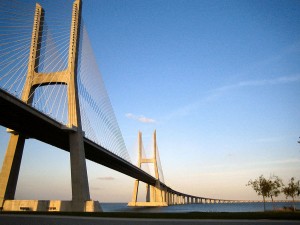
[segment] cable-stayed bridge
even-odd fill
[[[58,1],[25,2],[18,0],[5,1],[1,0],[0,7],[0,125],[6,127],[11,134],[3,164],[0,176],[0,204],[1,210],[30,210],[53,211],[98,211],[102,209],[99,203],[90,199],[89,187],[85,159],[90,160],[132,177],[136,179],[132,199],[128,206],[166,206],[174,204],[237,202],[233,201],[194,196],[176,191],[164,183],[156,142],[156,131],[153,136],[153,158],[146,158],[143,153],[141,132],[138,137],[139,143],[139,157],[137,166],[131,163],[128,153],[100,74],[82,15],[82,4],[80,0],[62,2]],[[47,201],[29,200],[15,200],[15,193],[25,140],[29,138],[33,138],[70,152],[72,191],[72,201],[51,200]],[[137,199],[140,180],[147,184],[145,202],[138,202]],[[142,170],[142,164],[153,164],[154,176]]]

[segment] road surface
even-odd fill
[[[90,217],[82,217],[60,216],[52,215],[54,216],[34,215],[6,215],[8,214],[0,215],[0,225],[96,225],[100,224],[107,225],[199,225],[232,225],[269,225],[273,224],[284,225],[300,225],[300,221],[266,220],[195,220],[173,219],[142,219],[120,218],[112,218]]]

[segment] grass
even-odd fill
[[[92,217],[102,217],[125,218],[146,218],[169,219],[244,219],[259,220],[263,219],[278,220],[300,220],[300,211],[294,212],[279,212],[271,211],[269,212],[200,212],[178,213],[145,213],[123,212],[107,212],[99,213],[95,212],[91,213],[81,212],[0,212],[0,214],[12,214],[25,215],[23,214],[30,215],[50,215],[69,216]]]

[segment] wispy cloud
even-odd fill
[[[112,177],[108,176],[110,177],[99,177],[96,179],[103,180],[108,180],[106,181],[116,180],[114,179],[116,178]]]
[[[238,82],[228,85],[222,86],[218,88],[213,89],[205,96],[204,96],[196,101],[183,106],[175,110],[170,113],[165,117],[169,120],[175,118],[188,116],[190,113],[196,110],[200,107],[206,103],[212,102],[228,92],[238,89],[255,87],[264,86],[278,85],[289,84],[297,82],[300,82],[300,74],[296,74],[296,75],[287,76],[283,76],[275,78],[270,79],[252,80],[247,80]]]
[[[168,114],[165,118],[166,120],[170,120],[176,118],[184,117],[187,116],[193,111],[199,108],[202,102],[204,102],[204,99],[201,99],[197,101],[183,106],[174,110]]]
[[[151,118],[146,117],[142,115],[135,115],[131,113],[127,113],[125,116],[130,119],[132,119],[138,121],[142,123],[156,123],[156,120]]]
[[[257,142],[263,142],[261,143],[268,142],[278,142],[283,140],[285,138],[281,136],[279,137],[271,137],[259,138],[254,141]]]
[[[244,162],[242,164],[217,164],[209,165],[205,166],[205,170],[201,171],[203,172],[199,172],[203,177],[204,175],[211,176],[217,176],[219,177],[229,175],[247,174],[258,171],[260,173],[263,169],[266,171],[271,171],[275,169],[273,168],[280,168],[280,172],[285,170],[289,171],[294,168],[298,168],[297,166],[300,162],[300,158],[285,158],[287,159],[282,159],[266,161]],[[200,175],[196,173],[194,176],[198,176]]]
[[[300,163],[300,159],[298,158],[287,158],[289,159],[284,159],[271,161],[267,162],[261,162],[261,164],[265,163],[266,164],[287,164],[296,163]]]
[[[96,191],[103,190],[103,188],[95,187],[90,187],[90,189]]]
[[[213,90],[213,92],[220,92],[229,91],[233,89],[236,89],[246,87],[268,86],[273,85],[287,84],[290,83],[299,82],[300,80],[300,76],[298,73],[297,75],[289,76],[285,76],[269,79],[253,80],[243,81],[229,85],[224,86]]]

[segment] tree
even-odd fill
[[[288,184],[288,187],[284,187],[282,190],[286,197],[286,198],[291,197],[293,201],[293,205],[294,211],[296,210],[295,205],[295,197],[300,195],[300,181],[295,181],[295,179],[293,176]]]
[[[282,180],[277,176],[273,175],[273,177],[272,175],[268,181],[270,185],[269,197],[271,197],[272,202],[273,206],[273,209],[275,209],[274,205],[274,201],[273,197],[277,197],[281,192],[281,188],[283,185]]]
[[[252,187],[259,196],[260,194],[263,198],[264,206],[264,212],[266,209],[265,202],[265,198],[270,196],[270,192],[272,188],[271,187],[271,183],[265,178],[264,178],[262,174],[259,178],[254,180],[255,181],[250,180],[247,185],[248,186],[252,186]]]

